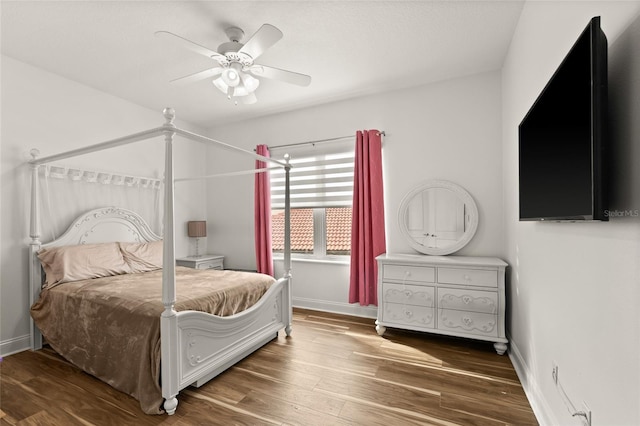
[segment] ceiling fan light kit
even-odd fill
[[[225,83],[227,85],[231,87],[235,87],[239,85],[241,80],[240,79],[240,73],[242,73],[242,66],[238,63],[231,63],[228,68],[227,68],[222,72],[220,77]]]
[[[301,86],[308,86],[311,81],[311,76],[253,63],[256,59],[270,47],[282,38],[282,32],[271,24],[265,24],[244,44],[240,42],[245,34],[243,30],[237,27],[227,28],[225,32],[230,41],[219,45],[217,52],[200,45],[182,37],[166,31],[159,31],[155,33],[157,37],[162,37],[216,61],[216,67],[173,80],[170,83],[184,84],[214,77],[211,83],[237,105],[237,98],[241,99],[244,104],[252,104],[258,101],[254,93],[260,84],[259,78],[266,78],[278,80]]]

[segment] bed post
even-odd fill
[[[42,281],[40,265],[37,258],[37,253],[41,248],[40,235],[38,199],[38,176],[39,164],[30,163],[31,173],[31,200],[30,223],[30,238],[29,263],[30,301],[29,306],[33,305],[38,298],[41,290]],[[30,324],[31,326],[30,339],[31,350],[37,350],[42,348],[42,335],[30,315]],[[38,149],[32,149],[30,153],[33,162],[40,153]]]
[[[284,158],[285,160],[285,213],[284,246],[284,266],[285,272],[284,277],[287,278],[287,287],[286,296],[288,299],[288,317],[285,321],[285,332],[287,336],[290,336],[292,331],[292,291],[291,258],[290,227],[290,171],[291,167],[289,154],[285,154]]]
[[[174,110],[170,108],[164,108],[163,113],[166,120],[164,125],[165,145],[165,163],[164,182],[165,186],[163,244],[163,300],[164,310],[161,316],[161,367],[162,395],[165,400],[163,409],[170,415],[175,413],[178,402],[176,397],[179,391],[178,368],[178,359],[177,352],[178,348],[177,319],[174,307],[176,299],[175,272],[174,186],[172,146],[175,126],[173,122],[175,115]]]

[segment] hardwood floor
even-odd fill
[[[495,425],[506,424],[529,425],[537,423],[509,358],[495,354],[492,344],[389,329],[383,338],[376,334],[373,320],[297,309],[294,313],[293,335],[288,339],[282,334],[249,357],[200,388],[188,388],[180,392],[178,409],[174,416],[148,416],[141,412],[137,401],[77,369],[48,348],[35,352],[27,351],[7,357],[0,364],[1,391],[0,410],[0,425],[365,425]]]

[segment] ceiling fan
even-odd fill
[[[311,81],[311,77],[307,75],[258,64],[253,62],[270,47],[282,38],[283,33],[273,25],[264,24],[243,45],[241,41],[244,35],[244,31],[237,27],[226,28],[225,32],[230,41],[221,44],[215,51],[182,37],[167,31],[157,31],[155,35],[210,58],[217,63],[215,67],[172,80],[171,83],[186,84],[206,79],[213,78],[212,83],[231,100],[237,105],[237,97],[245,104],[252,104],[258,101],[254,93],[260,83],[259,77],[277,80],[301,86],[308,86]]]

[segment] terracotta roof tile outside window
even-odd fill
[[[351,232],[352,210],[350,207],[343,207],[339,208],[326,208],[326,215],[327,249],[327,254],[349,254],[351,246]]]
[[[351,227],[351,207],[339,207],[337,208],[326,208],[326,220],[327,254],[340,255],[347,255],[350,251]],[[296,253],[305,253],[312,254],[314,249],[313,232],[313,209],[309,208],[291,209],[291,252]],[[284,210],[274,210],[272,214],[272,243],[273,251],[284,251]]]

